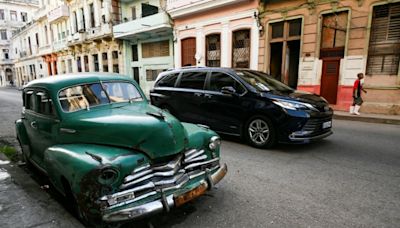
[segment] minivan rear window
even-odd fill
[[[184,72],[181,77],[180,83],[179,86],[181,88],[185,88],[194,89],[203,90],[207,74],[207,72]]]
[[[159,80],[156,84],[155,87],[174,87],[178,76],[179,76],[179,73],[174,73],[172,74],[166,75]]]

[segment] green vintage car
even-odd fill
[[[48,176],[55,188],[75,204],[78,214],[83,220],[92,223],[101,222],[116,222],[136,219],[152,214],[170,210],[173,206],[179,206],[201,195],[222,179],[227,172],[226,164],[220,165],[220,137],[205,126],[182,123],[168,113],[150,104],[137,84],[127,77],[114,74],[84,74],[57,76],[33,81],[23,88],[23,109],[21,119],[16,121],[16,132],[26,162],[38,168]]]

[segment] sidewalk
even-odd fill
[[[392,115],[374,114],[370,114],[362,113],[359,116],[350,114],[350,113],[342,111],[334,111],[334,119],[343,120],[358,121],[374,123],[378,123],[391,124],[400,125],[400,115]]]

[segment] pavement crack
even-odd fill
[[[49,224],[54,222],[54,220],[49,220],[51,221],[45,221],[47,222],[38,223],[27,227],[30,228],[39,227],[44,225]]]

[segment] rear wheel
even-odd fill
[[[259,148],[270,148],[276,144],[276,131],[273,124],[272,123],[269,119],[263,116],[254,116],[247,122],[244,134],[245,134],[246,139],[251,146]]]

